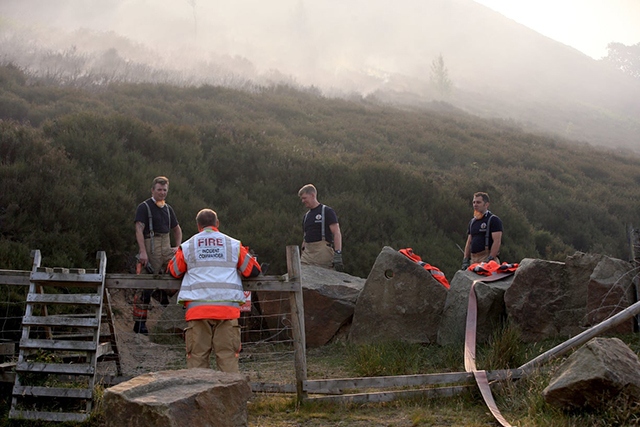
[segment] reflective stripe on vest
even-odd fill
[[[421,266],[430,273],[434,278],[436,280],[446,288],[449,289],[450,285],[444,273],[438,268],[427,263],[422,261],[421,257],[413,252],[412,248],[405,248],[398,251],[399,252],[408,258]]]
[[[491,261],[479,263],[472,264],[468,269],[468,270],[480,275],[489,276],[500,273],[512,273],[516,271],[519,265],[518,263],[508,263],[504,262],[499,265],[496,261],[492,260]]]

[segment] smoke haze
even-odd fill
[[[82,66],[91,66],[129,81],[140,79],[182,84],[222,84],[241,87],[249,81],[261,84],[277,82],[316,87],[330,95],[356,93],[362,95],[390,93],[386,99],[401,102],[396,94],[411,94],[413,101],[424,103],[441,98],[430,83],[431,65],[441,54],[454,90],[446,101],[471,113],[525,121],[533,129],[551,130],[570,138],[620,146],[638,146],[629,138],[638,128],[640,84],[617,74],[581,52],[543,36],[471,0],[321,0],[280,0],[269,2],[262,0],[55,0],[3,0],[0,4],[0,28],[3,41],[0,51],[3,60],[33,71],[43,67],[32,53],[35,47],[68,54],[92,55]],[[606,128],[615,124],[602,124],[599,130],[583,129],[580,118],[558,117],[546,104],[566,110],[592,105],[604,116],[628,115],[634,118],[627,132],[614,138]]]
[[[40,28],[55,27],[69,34],[81,29],[115,33],[152,49],[165,66],[188,65],[222,56],[248,59],[259,74],[275,70],[293,77],[303,85],[342,86],[352,73],[368,75],[382,83],[391,75],[402,75],[428,82],[431,62],[440,54],[444,56],[453,80],[466,79],[468,70],[482,70],[474,57],[486,55],[487,51],[475,41],[473,21],[482,22],[482,15],[498,15],[469,0],[394,1],[372,0],[325,0],[321,1],[281,0],[270,2],[255,0],[238,0],[234,2],[185,0],[127,0],[83,1],[5,0],[0,7],[0,13],[17,21],[37,24]],[[66,40],[85,49],[90,49],[80,40]],[[346,88],[361,91],[365,87]]]

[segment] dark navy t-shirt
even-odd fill
[[[470,222],[468,229],[468,234],[472,235],[471,246],[471,253],[477,253],[485,250],[485,246],[487,223],[489,223],[490,230],[488,247],[491,248],[493,241],[490,233],[503,231],[503,224],[499,217],[488,212],[487,212],[483,218],[479,220],[475,219]]]
[[[325,205],[319,204],[316,208],[312,209],[306,213],[303,219],[304,240],[310,243],[320,241],[322,240],[322,207]],[[330,243],[333,243],[333,236],[330,229],[330,225],[338,223],[338,219],[334,210],[330,206],[325,206],[324,212],[325,216],[325,240]]]
[[[149,213],[145,204],[149,206],[153,223],[153,231],[157,234],[165,234],[169,233],[171,229],[175,228],[179,224],[173,209],[167,203],[161,210],[151,198],[139,204],[137,208],[134,222],[141,222],[146,225],[143,234],[145,238],[149,238],[150,231],[149,228]]]

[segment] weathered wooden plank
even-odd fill
[[[114,274],[107,274],[105,277],[105,287],[109,289],[154,289],[177,290],[180,288],[181,280],[165,275],[156,275]],[[262,291],[295,292],[300,291],[301,287],[299,282],[290,282],[286,280],[284,276],[270,275],[253,278],[243,279],[243,286],[246,291]],[[0,285],[8,285],[29,286],[31,272],[27,271],[13,270],[0,270]],[[78,286],[78,284],[71,284],[65,281],[62,286]],[[49,285],[49,282],[43,284]]]
[[[13,395],[20,396],[52,397],[78,398],[81,399],[91,399],[93,396],[93,392],[91,389],[75,388],[53,387],[20,386],[16,385],[13,389]]]
[[[448,397],[460,394],[466,391],[473,390],[473,386],[456,386],[437,388],[422,389],[416,390],[406,390],[386,392],[367,393],[347,394],[348,395],[320,396],[308,397],[303,400],[307,401],[314,401],[340,403],[371,403],[388,402],[399,399],[405,399],[421,397],[425,398]]]
[[[158,275],[142,274],[138,275],[132,274],[107,274],[105,278],[105,287],[109,289],[152,289],[179,290],[181,283],[181,279],[176,279],[169,275]]]
[[[96,351],[97,347],[96,343],[92,341],[60,340],[54,339],[21,339],[20,344],[21,348],[35,349],[58,350],[85,351]]]
[[[89,364],[60,364],[52,363],[18,362],[16,366],[16,372],[31,372],[44,373],[57,374],[80,375],[93,375],[95,369]]]
[[[83,422],[91,415],[86,413],[75,413],[53,412],[31,411],[25,411],[17,410],[12,408],[9,414],[9,418],[16,419],[41,420],[45,421],[66,422]]]
[[[452,373],[443,373],[412,375],[369,377],[334,379],[310,380],[305,381],[305,389],[310,393],[323,393],[332,394],[339,393],[345,389],[384,388],[398,387],[451,384],[460,383],[474,383],[474,377],[472,372],[454,372]],[[516,379],[522,377],[522,370],[516,369],[509,370],[499,370],[487,372],[489,381],[509,379]]]
[[[275,383],[255,382],[251,382],[250,385],[253,392],[276,393],[296,393],[297,389],[295,384],[279,384]]]
[[[23,326],[62,326],[83,327],[98,328],[98,319],[94,318],[72,318],[72,317],[53,315],[55,316],[23,316]]]
[[[29,285],[30,271],[12,270],[0,270],[0,285],[16,285],[25,286]]]
[[[112,344],[109,342],[103,342],[105,343],[100,343],[97,349],[96,357],[100,358],[102,356],[114,354],[113,347],[112,349]]]
[[[181,279],[176,279],[168,275],[153,275],[143,274],[139,275],[131,274],[107,274],[105,280],[105,287],[109,289],[155,289],[176,290],[180,289]],[[243,284],[244,290],[253,291],[265,291],[294,292],[302,289],[299,283],[286,281],[282,276],[260,276],[253,278],[243,279]]]
[[[48,286],[80,286],[84,285],[89,286],[100,286],[103,278],[101,274],[81,274],[65,273],[56,271],[50,272],[43,272],[35,271],[37,272],[32,272],[30,278],[31,282],[38,283]]]
[[[57,304],[91,305],[98,306],[101,304],[101,295],[97,294],[28,294],[26,301],[30,303]]]

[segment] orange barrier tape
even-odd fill
[[[476,341],[477,319],[477,300],[475,292],[475,283],[490,280],[498,280],[494,278],[486,278],[483,280],[477,280],[472,283],[469,295],[466,323],[464,357],[465,370],[468,372],[473,372],[476,382],[479,388],[485,403],[496,420],[504,427],[512,427],[501,414],[494,400],[487,378],[486,371],[477,369],[476,364]]]

